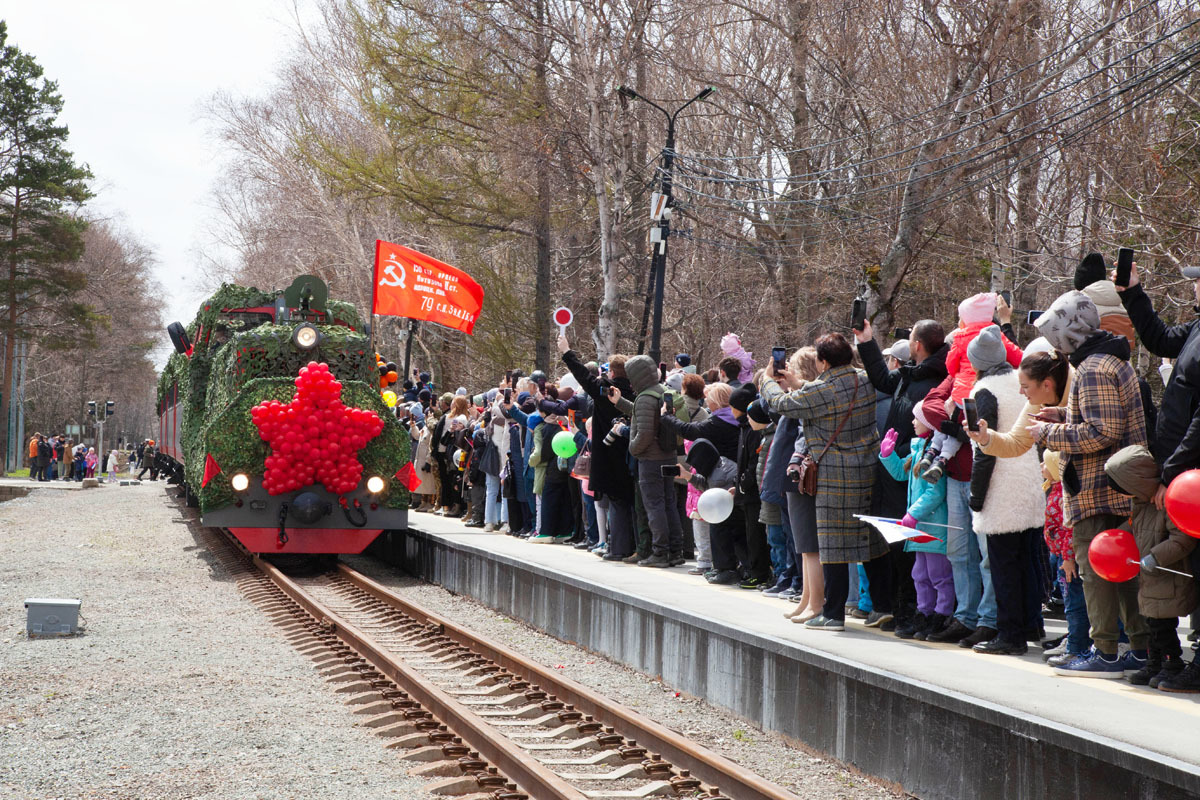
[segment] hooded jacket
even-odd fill
[[[895,450],[888,456],[880,455],[880,462],[895,480],[907,482],[907,501],[906,512],[918,521],[917,530],[937,538],[930,542],[915,542],[910,539],[905,542],[904,551],[946,554],[946,524],[948,515],[947,498],[947,480],[944,476],[935,484],[931,484],[912,470],[912,465],[919,461],[929,441],[926,437],[914,436],[908,445],[909,457],[901,457]],[[936,523],[932,527],[921,523]]]
[[[1157,421],[1156,438],[1152,451],[1162,470],[1162,483],[1167,484],[1185,470],[1200,467],[1200,320],[1168,327],[1155,313],[1149,298],[1139,283],[1121,293],[1121,300],[1126,308],[1144,346],[1156,356],[1177,359],[1164,391]]]
[[[686,462],[695,472],[689,479],[689,483],[702,492],[710,488],[731,489],[735,487],[738,475],[737,465],[734,461],[721,455],[713,444],[702,438],[694,441],[687,455]]]
[[[625,370],[635,395],[631,418],[629,453],[636,459],[650,461],[675,461],[676,455],[674,448],[666,449],[660,443],[660,422],[664,388],[658,381],[660,375],[657,365],[647,356],[636,356],[625,363]]]
[[[1041,425],[1034,442],[1061,453],[1064,521],[1069,528],[1081,520],[1101,514],[1127,515],[1131,506],[1128,499],[1109,488],[1103,467],[1108,458],[1124,447],[1146,443],[1145,421],[1138,381],[1129,362],[1128,341],[1103,331],[1096,331],[1069,355],[1076,372],[1067,403],[1065,424]]]
[[[1105,463],[1105,471],[1109,479],[1132,497],[1132,525],[1126,524],[1124,528],[1131,529],[1141,556],[1151,555],[1156,564],[1189,574],[1188,557],[1196,547],[1197,541],[1177,528],[1164,511],[1157,508],[1152,501],[1160,482],[1159,469],[1149,450],[1142,446],[1131,446],[1118,451]],[[1144,616],[1151,618],[1173,618],[1190,614],[1195,610],[1200,597],[1195,580],[1156,569],[1141,571],[1138,592],[1139,609]]]

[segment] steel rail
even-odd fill
[[[386,587],[343,563],[338,563],[338,570],[341,576],[374,598],[421,622],[441,626],[443,635],[510,671],[523,676],[599,721],[616,728],[618,732],[659,754],[666,760],[739,800],[799,800],[794,794],[718,754],[687,739],[680,734],[632,710],[611,702],[602,695],[523,656],[507,647],[460,626],[425,608],[400,597]]]
[[[528,795],[539,800],[586,800],[586,796],[499,733],[473,712],[392,655],[367,634],[343,620],[341,616],[310,596],[305,590],[274,566],[254,555],[253,563],[292,600],[317,620],[327,620],[335,625],[339,637],[380,672],[396,683],[426,710],[452,731]]]

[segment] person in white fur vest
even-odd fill
[[[970,502],[974,531],[985,534],[997,604],[997,636],[974,646],[976,652],[1001,655],[1020,655],[1026,653],[1028,633],[1042,628],[1040,572],[1037,562],[1038,542],[1044,523],[1045,502],[1039,463],[1032,449],[1018,457],[1002,459],[987,455],[975,443]],[[1016,371],[1008,364],[1003,332],[995,325],[983,329],[967,349],[968,358],[978,377],[971,391],[979,416],[991,429],[1008,430],[1021,416],[1025,403]]]

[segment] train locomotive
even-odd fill
[[[328,298],[328,287],[318,278],[304,274],[282,292],[225,284],[206,301],[189,327],[174,323],[167,327],[175,349],[161,375],[158,390],[158,467],[184,490],[189,505],[199,507],[203,525],[227,528],[254,553],[359,553],[385,529],[405,529],[410,496],[404,480],[411,473],[410,438],[380,396],[375,355],[366,329],[353,305]]]

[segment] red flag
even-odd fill
[[[205,467],[201,486],[204,488],[211,479],[221,472],[220,467],[211,454],[206,454]]]
[[[420,486],[421,480],[417,474],[412,461],[406,463],[396,472],[395,477],[400,480],[407,489],[411,492]]]
[[[462,271],[418,251],[377,239],[372,313],[434,322],[470,334],[482,308],[484,291],[472,278]]]

